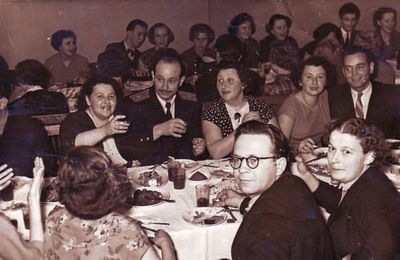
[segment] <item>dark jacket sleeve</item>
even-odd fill
[[[328,213],[332,214],[332,212],[336,210],[339,204],[341,197],[341,191],[333,186],[321,181],[317,189],[313,192],[314,197],[319,205],[326,209]]]

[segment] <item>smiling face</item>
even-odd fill
[[[312,96],[316,96],[322,93],[326,86],[326,73],[323,67],[322,66],[306,65],[302,74],[301,82],[300,86],[301,85],[305,94]]]
[[[257,196],[265,191],[273,184],[276,179],[283,171],[279,166],[277,168],[276,159],[260,159],[258,166],[254,169],[249,168],[244,158],[239,169],[234,170],[234,176],[241,190],[251,197]],[[273,152],[274,146],[269,136],[256,134],[242,134],[236,139],[234,147],[233,155],[239,157],[247,157],[251,156],[262,157],[271,157],[275,156]],[[286,160],[281,158],[277,160]]]
[[[239,77],[237,70],[232,68],[227,68],[229,69],[221,69],[217,76],[217,89],[221,98],[226,102],[230,104],[234,103],[243,99],[244,95],[243,96],[243,91],[244,87]]]
[[[251,26],[251,25],[250,21],[247,21],[243,23],[238,27],[237,35],[241,41],[244,41],[250,38],[252,33]]]
[[[154,31],[154,41],[156,48],[161,49],[159,48],[164,48],[168,47],[169,44],[168,39],[168,32],[167,28],[163,27],[157,27]]]
[[[179,87],[184,82],[184,76],[180,77],[181,70],[178,63],[168,63],[161,61],[155,66],[154,82],[154,86],[156,92],[160,98],[166,101],[170,101],[173,97],[178,91]]]
[[[331,133],[329,142],[328,159],[329,163],[332,168],[332,178],[342,183],[348,183],[353,181],[363,174],[373,160],[373,157],[371,153],[364,153],[359,140],[355,136],[335,130]]]
[[[285,20],[284,19],[280,19],[275,21],[271,31],[274,36],[278,39],[281,40],[285,40],[288,35],[288,27]]]
[[[69,37],[63,39],[59,49],[60,54],[64,56],[70,57],[76,53],[77,47],[75,39],[73,37]]]
[[[360,92],[364,90],[368,85],[370,81],[370,75],[374,69],[374,63],[372,62],[368,65],[368,60],[366,54],[362,53],[354,53],[356,54],[346,55],[343,61],[343,66],[342,70],[346,81],[353,90]]]
[[[116,107],[117,101],[116,95],[114,90],[112,86],[107,84],[100,83],[94,86],[92,93],[90,97],[86,97],[86,102],[91,115],[102,121],[108,119],[114,112]]]
[[[346,32],[350,32],[354,29],[358,22],[357,16],[355,14],[351,13],[346,13],[340,18],[340,22],[341,28],[343,28]]]
[[[146,37],[147,30],[145,27],[138,25],[136,25],[133,30],[129,31],[127,31],[127,43],[130,48],[135,48],[135,49],[140,47],[144,41]]]
[[[203,32],[199,32],[201,33],[196,34],[193,40],[193,43],[195,51],[198,54],[204,54],[209,44],[208,39],[209,41],[207,33]]]
[[[390,12],[386,13],[384,13],[381,19],[377,21],[377,23],[382,31],[387,32],[385,33],[390,33],[395,29],[396,23],[396,18],[394,13]]]

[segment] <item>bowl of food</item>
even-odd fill
[[[191,209],[183,214],[182,218],[187,222],[195,225],[202,226],[217,225],[223,223],[227,219],[227,215],[224,209],[223,208],[215,207],[197,207]]]
[[[151,169],[147,169],[147,170],[140,171],[138,172],[134,171],[132,172],[128,172],[128,177],[136,187],[161,187],[165,185],[168,181],[168,176],[166,172],[160,169],[160,170]]]
[[[137,188],[134,192],[134,196],[126,202],[128,204],[136,207],[147,206],[155,206],[164,203],[165,201],[170,199],[170,195],[167,191],[157,188],[156,188],[150,187],[152,188]]]

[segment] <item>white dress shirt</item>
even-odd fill
[[[249,104],[246,100],[246,104],[238,111],[235,110],[230,106],[226,103],[225,102],[226,109],[227,107],[228,114],[231,120],[232,125],[234,130],[238,128],[238,127],[241,123],[243,119],[243,116],[250,111]],[[238,113],[241,115],[239,119],[235,119],[235,114]]]
[[[176,95],[174,95],[170,101],[167,102],[170,102],[171,103],[170,112],[172,116],[172,118],[175,118],[175,103]],[[156,94],[157,98],[159,101],[163,109],[164,113],[167,113],[167,109],[166,106],[167,101],[165,101],[165,100],[158,96],[157,92]]]

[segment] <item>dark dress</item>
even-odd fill
[[[268,35],[264,39],[260,41],[260,60],[263,62],[270,62],[274,63],[283,68],[291,70],[295,69],[299,64],[299,53],[298,55],[299,50],[297,42],[293,37],[289,36],[284,40],[279,40],[273,35]],[[280,57],[276,57],[276,55],[271,55],[271,52],[279,52],[274,50],[279,48],[284,51],[280,51],[284,54]]]
[[[313,194],[319,204],[323,207],[331,214],[328,220],[328,225],[331,235],[336,257],[340,259],[345,256],[351,254],[351,259],[400,259],[400,195],[396,190],[391,182],[387,177],[379,168],[371,167],[350,187],[340,204],[341,190],[322,182]]]

